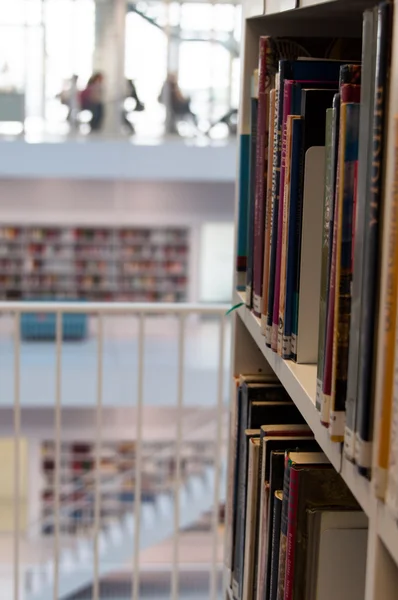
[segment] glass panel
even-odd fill
[[[186,29],[197,30],[208,30],[212,28],[213,24],[213,5],[205,3],[201,4],[195,3],[184,3],[181,8],[181,27]]]

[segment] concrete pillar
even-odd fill
[[[126,0],[96,0],[95,37],[94,71],[101,71],[104,75],[105,116],[103,129],[103,133],[109,137],[119,136],[121,132],[121,118],[123,101],[125,97],[126,88],[124,76],[125,48],[125,34]]]

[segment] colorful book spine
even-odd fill
[[[275,271],[277,244],[278,218],[279,204],[279,149],[280,133],[279,114],[281,110],[280,101],[280,78],[278,73],[275,84],[275,104],[274,125],[273,148],[272,186],[272,216],[271,223],[270,246],[269,280],[268,291],[268,301],[266,321],[266,346],[272,347],[272,324],[275,282]]]
[[[324,361],[324,351],[326,331],[327,291],[327,283],[329,256],[330,249],[329,242],[329,228],[331,220],[332,196],[332,156],[333,152],[332,141],[333,113],[333,108],[326,110],[326,127],[325,138],[326,142],[325,165],[325,181],[324,196],[323,219],[322,254],[322,265],[320,295],[319,326],[318,354],[317,373],[316,404],[317,411],[321,412],[322,400],[322,392]]]
[[[373,143],[372,148],[372,162],[370,200],[367,210],[362,293],[362,307],[360,333],[360,349],[355,450],[355,459],[360,473],[369,477],[372,457],[374,380],[373,375],[373,365],[376,354],[375,320],[379,289],[379,221],[382,208],[383,184],[384,134],[385,130],[390,67],[393,13],[393,4],[384,1],[378,8],[378,16],[375,84],[374,89],[374,108],[372,130]],[[387,466],[388,457],[389,435],[390,411],[386,406],[383,415],[382,433],[387,451],[382,453],[385,457],[384,465]]]
[[[330,409],[330,402],[332,390],[333,346],[334,318],[335,288],[336,252],[337,220],[337,202],[339,163],[339,133],[340,111],[340,95],[336,93],[333,103],[333,129],[332,136],[333,154],[332,158],[333,162],[332,169],[332,197],[333,205],[331,211],[331,222],[329,228],[329,233],[330,237],[329,242],[329,259],[327,285],[327,311],[325,341],[321,412],[320,417],[321,422],[324,426],[329,427]]]
[[[345,403],[347,387],[349,337],[351,306],[352,256],[352,224],[357,182],[359,123],[360,105],[355,103],[341,104],[340,130],[339,185],[337,200],[336,276],[335,287],[333,354],[332,387],[330,414],[330,434],[332,441],[344,442],[345,412]]]
[[[250,164],[250,134],[241,134],[239,141],[239,172],[238,195],[238,203],[239,207],[238,212],[237,245],[236,274],[236,287],[238,291],[245,291],[246,287],[247,248],[248,214],[248,195]]]
[[[361,84],[344,83],[340,88],[341,100],[342,103],[349,103],[353,102],[356,103],[360,103],[361,99]]]
[[[386,503],[395,519],[398,519],[398,363],[397,304],[398,275],[397,271],[398,259],[398,117],[395,117],[395,143],[394,180],[389,223],[389,239],[387,263],[388,267],[381,318],[384,324],[382,374],[382,394],[381,417],[379,425],[379,442],[376,473],[375,472],[376,492],[379,497],[383,497],[383,493],[386,488]],[[391,442],[387,445],[382,437],[390,422],[389,434]],[[388,452],[388,477],[386,477],[385,456]],[[394,360],[395,362],[395,377],[394,374]]]
[[[289,462],[289,458],[288,453],[286,453],[285,460],[285,468],[283,488],[283,500],[281,518],[279,553],[279,555],[277,593],[277,600],[284,600],[285,581],[286,559],[287,542],[288,522],[289,491],[290,487],[290,476],[291,466]]]
[[[289,211],[288,222],[289,220],[286,266],[286,288],[283,327],[282,356],[285,360],[291,358],[292,354],[292,338],[293,322],[294,316],[298,313],[295,309],[295,286],[299,265],[297,248],[299,243],[300,237],[302,206],[303,197],[301,184],[303,167],[303,142],[304,126],[303,119],[300,117],[292,119],[292,142],[290,172],[290,192]]]
[[[252,304],[253,312],[259,317],[261,316],[262,302],[264,246],[265,208],[266,185],[268,150],[268,100],[269,92],[267,89],[267,61],[269,37],[261,36],[259,46],[259,68],[258,101],[257,139],[256,156],[256,172],[255,193],[254,216],[253,273],[253,283]]]
[[[276,490],[274,496],[274,501],[272,521],[272,543],[271,564],[270,589],[269,600],[277,600],[278,590],[279,559],[280,545],[281,520],[283,503],[283,490]]]
[[[278,198],[279,204],[276,255],[275,278],[275,287],[273,308],[272,327],[271,346],[273,350],[278,351],[279,315],[280,290],[281,282],[281,264],[283,239],[283,221],[287,224],[286,220],[287,216],[284,211],[285,205],[285,178],[287,145],[287,125],[288,115],[290,115],[292,110],[292,97],[293,81],[284,81],[283,94],[281,130],[280,172],[279,181],[279,191]],[[281,342],[279,348],[281,354]]]
[[[350,63],[349,64],[345,64],[340,67],[339,74],[339,86],[340,90],[345,84],[361,84],[362,64]]]
[[[264,245],[264,258],[263,281],[263,295],[262,306],[261,325],[263,335],[266,335],[267,327],[267,310],[268,302],[269,280],[270,254],[273,204],[272,203],[272,176],[273,162],[274,134],[275,110],[275,105],[276,91],[274,89],[270,91],[269,100],[270,109],[269,112],[269,131],[268,154],[268,169],[267,178],[266,207]]]
[[[362,297],[363,263],[366,207],[370,192],[370,174],[371,170],[370,159],[371,154],[370,150],[372,141],[371,131],[373,116],[373,87],[375,71],[375,62],[377,9],[370,9],[364,12],[363,25],[361,99],[359,134],[358,175],[358,190],[355,221],[353,229],[353,271],[349,349],[345,426],[344,439],[344,454],[348,460],[354,461],[355,455],[355,426],[357,399],[357,392],[359,357],[359,345]]]
[[[282,238],[281,251],[280,281],[279,304],[278,330],[277,351],[281,356],[287,354],[287,348],[283,348],[284,319],[286,303],[286,280],[287,266],[288,236],[290,224],[289,220],[290,212],[291,171],[292,151],[292,141],[293,121],[299,117],[290,115],[287,117],[286,130],[286,145],[284,161],[285,162],[284,177],[283,208]]]
[[[251,110],[250,119],[251,123],[250,144],[250,174],[249,185],[248,208],[248,223],[247,244],[248,248],[247,253],[246,282],[246,305],[251,308],[252,304],[253,263],[253,254],[254,238],[253,234],[254,218],[255,193],[256,189],[256,159],[257,137],[258,113],[258,72],[254,73],[252,79]]]

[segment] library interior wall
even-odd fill
[[[190,288],[189,297],[191,301],[217,299],[217,293],[211,289],[211,279],[216,283],[223,259],[220,255],[215,268],[210,247],[204,253],[203,242],[206,236],[203,231],[205,224],[222,224],[222,233],[227,226],[232,227],[234,216],[234,182],[194,182],[104,181],[68,179],[0,179],[1,214],[3,223],[17,224],[102,225],[160,226],[164,225],[187,226],[191,231]],[[207,272],[205,290],[201,290],[201,273]],[[217,247],[217,236],[212,229],[211,243]],[[228,256],[224,273],[232,273]]]

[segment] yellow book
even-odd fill
[[[398,249],[398,117],[396,117],[395,124],[394,185],[390,200],[391,206],[388,223],[389,228],[388,253],[386,259],[387,271],[384,283],[385,286],[380,318],[384,324],[383,340],[381,346],[382,358],[380,362],[381,394],[381,407],[380,418],[378,422],[379,430],[378,437],[377,460],[375,472],[375,489],[377,497],[384,498],[387,481],[387,468],[388,474],[387,503],[394,508],[394,513],[398,515],[398,386],[397,376],[394,384],[394,361],[396,370],[398,366],[396,363],[397,357],[396,345],[397,333],[396,327],[397,321]]]

